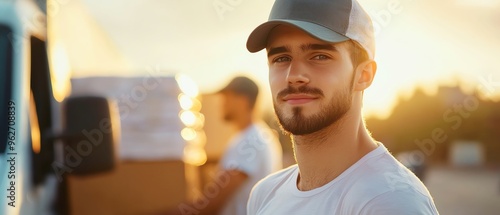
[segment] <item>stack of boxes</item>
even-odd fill
[[[137,214],[154,212],[171,207],[175,207],[179,202],[192,198],[196,190],[200,187],[198,166],[203,165],[207,158],[204,148],[206,140],[206,136],[203,130],[204,116],[200,113],[201,105],[197,86],[191,79],[184,75],[178,75],[170,77],[156,77],[152,76],[138,77],[93,77],[76,79],[72,79],[72,95],[98,95],[107,97],[115,100],[119,110],[121,123],[120,158],[122,162],[116,170],[110,173],[88,177],[68,176],[68,186],[72,214]]]
[[[197,86],[186,75],[178,75],[174,77],[95,77],[76,79],[72,79],[72,95],[102,95],[116,100],[120,114],[121,127],[120,156],[121,160],[183,160],[191,164],[200,165],[207,159],[203,149],[206,139],[203,131],[204,117],[200,112],[202,103],[198,100],[198,93]]]

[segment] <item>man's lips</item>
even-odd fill
[[[318,98],[319,97],[311,95],[305,94],[290,94],[283,97],[282,100],[289,104],[295,105],[300,104],[304,104],[312,101]]]

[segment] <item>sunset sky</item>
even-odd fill
[[[221,87],[235,74],[247,74],[255,79],[269,92],[267,80],[268,71],[265,53],[250,54],[245,47],[247,36],[258,25],[266,21],[274,0],[171,0],[167,1],[153,0],[138,1],[126,0],[116,1],[82,0],[52,0],[57,7],[53,7],[54,26],[59,33],[60,43],[67,54],[73,77],[100,75],[146,75],[154,68],[166,74],[184,73],[190,76],[199,86],[202,93],[212,92]],[[417,86],[429,85],[434,86],[438,83],[452,84],[459,81],[490,94],[500,95],[500,70],[498,64],[500,57],[500,1],[494,0],[359,0],[372,17],[377,28],[376,35],[378,72],[373,85],[365,93],[365,113],[383,116],[389,114],[394,101],[401,95],[408,95]],[[214,8],[214,4],[225,6],[228,10],[222,13]],[[480,85],[481,79],[487,82],[499,82],[486,86]],[[425,87],[426,91],[433,92],[433,87]],[[89,42],[82,43],[82,38]]]

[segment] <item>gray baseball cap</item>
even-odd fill
[[[294,26],[308,33],[312,36],[320,40],[333,43],[341,42],[349,40],[355,41],[365,49],[371,59],[373,59],[375,54],[375,43],[373,25],[370,17],[356,0],[276,0],[271,11],[268,21],[257,27],[250,35],[247,41],[247,49],[251,52],[257,52],[265,48],[267,44],[268,35],[276,26],[284,24]]]

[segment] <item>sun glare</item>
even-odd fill
[[[56,43],[51,50],[52,53],[51,64],[54,73],[51,78],[53,85],[53,92],[55,99],[60,103],[64,98],[70,94],[71,89],[70,78],[71,68],[69,62],[68,57],[64,48],[61,44]]]
[[[183,110],[190,110],[193,106],[193,101],[190,97],[186,95],[181,93],[178,98],[180,105]]]
[[[458,3],[463,5],[472,6],[489,7],[498,6],[500,3],[498,0],[457,0]]]
[[[186,75],[182,74],[179,74],[175,76],[175,78],[182,92],[187,95],[191,97],[197,97],[199,93],[198,88],[195,82],[190,78]]]
[[[197,137],[197,133],[194,129],[190,128],[183,128],[181,132],[181,136],[182,136],[184,140],[188,141],[192,141],[193,140]]]
[[[182,111],[180,114],[180,118],[181,120],[185,125],[190,127],[195,125],[196,123],[196,115],[191,111]]]
[[[34,106],[35,103],[34,98],[32,93],[31,92],[30,99],[30,104],[31,102],[30,109],[30,119],[31,135],[32,145],[32,149],[35,154],[39,154],[41,149],[40,131],[37,114],[36,115],[36,110]]]
[[[206,163],[207,159],[207,156],[204,150],[200,149],[200,147],[196,146],[186,146],[184,150],[184,160],[185,162],[196,166],[200,166]]]

